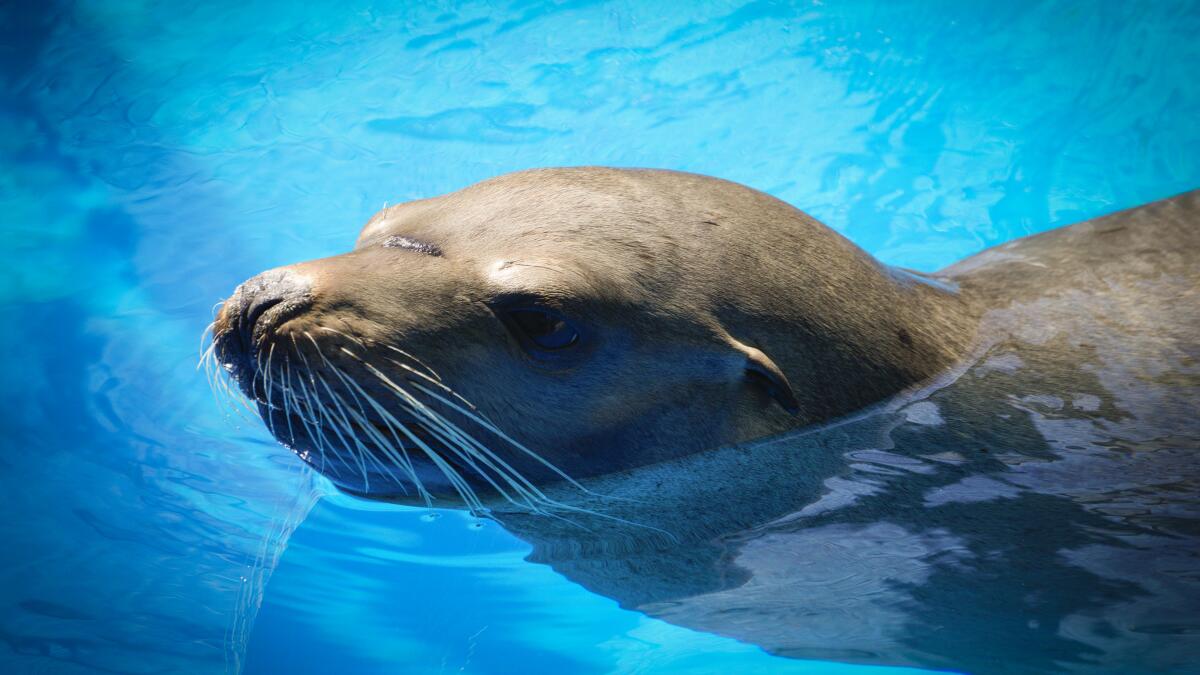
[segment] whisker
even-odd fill
[[[488,421],[448,400],[418,383],[413,383],[414,387],[475,422],[552,471],[557,475],[570,483],[575,487],[586,492],[591,492],[553,464],[522,444],[516,441]]]
[[[371,399],[372,406],[388,420],[390,429],[397,429],[423,452],[447,478],[473,513],[482,513],[486,511],[474,490],[457,471],[423,440],[415,434]],[[326,358],[326,362],[333,370],[340,370],[333,366]],[[352,379],[345,377],[346,382],[353,383]],[[355,382],[354,387],[363,391]]]
[[[353,430],[349,421],[345,417],[344,412],[354,413],[344,403],[340,396],[330,388],[323,378],[320,378],[321,383],[331,398],[332,402],[338,406],[336,410],[342,417],[341,424],[348,435],[359,448],[364,459],[358,462],[363,472],[364,490],[369,491],[369,479],[364,460],[368,458],[390,476],[392,480],[403,488],[403,483],[395,475],[388,466],[381,461],[362,444]],[[336,371],[325,356],[320,346],[310,334],[306,332],[304,334],[314,346],[317,354],[327,366]],[[363,430],[368,431],[370,425],[364,425]],[[415,477],[415,469],[409,473]],[[364,412],[362,419],[366,421]]]
[[[362,411],[361,424],[366,432],[375,439],[376,443],[389,457],[398,462],[410,477],[420,496],[425,500],[427,505],[431,505],[432,496],[426,490],[402,442],[396,434],[395,427],[402,424],[397,421],[372,398],[354,382],[330,364],[334,371],[341,381],[349,387],[356,389],[363,398],[383,420],[393,438],[394,445],[388,443],[382,436],[365,418],[365,411]]]
[[[370,488],[369,475],[366,466],[365,461],[356,453],[338,427],[327,404],[321,402],[320,395],[316,393],[314,384],[313,396],[316,404],[314,407],[323,419],[327,419],[330,423],[328,426],[333,432],[350,458],[354,460],[362,474],[365,492],[369,492]],[[323,422],[321,426],[326,426]]]
[[[290,362],[285,352],[284,357],[284,370],[286,382],[281,392],[283,404],[283,413],[287,424],[290,444],[295,444],[295,434],[292,421],[293,413],[289,401],[291,390],[290,367]]]
[[[475,441],[474,445],[500,463],[507,469],[508,474],[499,469],[493,469],[502,475],[517,489],[516,485],[509,476],[514,475],[529,486],[528,490],[522,487],[520,491],[527,494],[527,504],[513,503],[531,508],[536,512],[543,512],[544,510],[535,506],[538,502],[569,510],[586,511],[550,500],[538,489],[489,449]],[[370,364],[364,361],[363,364],[378,378],[390,387],[395,394],[410,406],[413,410],[436,424],[444,424],[450,427],[454,427],[459,437],[472,438],[465,434],[393,382]],[[471,446],[463,446],[469,452]],[[488,462],[491,466],[496,467],[494,463]],[[486,473],[480,472],[486,479]],[[578,484],[571,480],[572,484]]]
[[[214,351],[216,343],[212,332],[216,322],[210,322],[201,334],[199,346],[199,358],[196,368],[197,371],[205,364],[208,354]],[[206,340],[209,347],[205,348]]]
[[[382,462],[359,440],[352,423],[346,418],[346,414],[356,415],[355,411],[346,406],[342,398],[330,388],[323,378],[320,379],[322,384],[335,406],[334,410],[341,419],[335,421],[345,431],[347,435],[355,444],[364,460],[364,482],[366,482],[365,471],[365,460],[369,459],[378,466],[396,483],[400,484],[401,482],[388,466]],[[367,428],[360,425],[362,431],[370,435]],[[369,483],[366,483],[366,488],[369,492]]]
[[[265,390],[266,406],[267,410],[265,418],[269,431],[273,437],[277,437],[275,430],[272,397],[273,382],[271,366],[275,348],[275,343],[272,343],[266,360],[263,379],[263,385]]]
[[[449,395],[454,397],[467,407],[473,411],[478,412],[476,407],[466,399],[439,380],[435,380],[420,372],[400,362],[387,357],[386,361],[412,374],[437,387]]]
[[[356,383],[327,359],[314,340],[314,345],[327,366],[349,387],[359,392],[362,396],[384,420],[396,441],[396,445],[400,448],[415,484],[428,504],[432,498],[424,487],[411,463],[403,444],[395,434],[395,430],[399,429],[409,440],[417,444],[444,474],[467,503],[471,505],[472,511],[482,511],[482,505],[473,491],[463,478],[430,447],[414,434],[402,423],[384,409]],[[363,411],[364,429],[369,433],[374,429],[365,418],[365,411]],[[377,441],[378,445],[386,451],[391,449]],[[311,334],[306,336],[313,340]]]
[[[430,375],[436,380],[441,381],[441,378],[435,370],[413,355],[390,344],[382,343],[382,346],[395,352],[415,362],[427,370]]]
[[[333,333],[345,338],[353,342],[361,347],[366,348],[366,343],[361,339],[350,335],[346,333],[327,326],[318,326],[317,329]]]
[[[297,378],[297,384],[301,389],[303,396],[297,397],[293,394],[293,400],[298,408],[303,408],[307,414],[296,416],[305,427],[307,434],[314,442],[321,457],[319,471],[324,472],[327,466],[327,457],[326,448],[329,439],[321,429],[320,420],[314,414],[308,394],[302,378]]]
[[[495,482],[489,473],[476,464],[477,459],[481,461],[513,489],[517,489],[532,507],[534,499],[528,494],[531,489],[536,492],[536,488],[532,484],[493,453],[483,448],[495,461],[475,453],[463,439],[470,438],[441,419],[442,424],[449,428],[445,430],[430,429],[457,455],[482,477],[507,500],[514,501],[505,489]],[[440,380],[389,358],[390,362],[444,390],[450,395],[460,399],[467,406],[472,405],[440,382]],[[311,335],[305,333],[330,369],[348,386],[353,385],[365,399],[373,401],[369,395],[324,357],[322,350]],[[345,333],[322,325],[321,329],[341,336],[365,348],[364,342]],[[420,364],[436,377],[436,372],[406,351],[393,349]],[[343,346],[341,350],[355,358],[359,358]],[[417,403],[414,400],[407,403]],[[398,443],[402,448],[403,443]],[[388,422],[390,428],[392,423]]]
[[[674,535],[666,530],[631,521],[593,510],[577,507],[547,498],[543,494],[542,502],[555,508],[593,516],[637,527],[654,530],[674,539]],[[587,489],[532,451],[513,440],[493,425],[484,422],[475,418],[477,422],[486,426],[492,431],[518,448],[530,454],[564,478],[572,485],[589,495],[600,498],[609,499],[620,499],[618,498],[599,494]],[[456,408],[453,403],[445,400],[416,383],[412,383],[429,395],[456,409],[470,418],[474,417],[464,410]],[[490,453],[486,447],[479,443],[479,447]]]

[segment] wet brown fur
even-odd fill
[[[635,467],[808,425],[849,413],[938,373],[962,354],[974,332],[974,310],[959,295],[918,276],[888,268],[832,230],[787,203],[733,182],[681,172],[584,167],[534,170],[500,176],[447,195],[384,208],[364,228],[353,252],[284,268],[312,281],[310,308],[278,328],[274,339],[286,341],[308,332],[329,345],[343,338],[316,329],[328,326],[362,342],[382,360],[386,343],[415,354],[494,422],[572,476],[582,477]],[[560,366],[543,366],[527,357],[487,305],[499,296],[525,293],[590,327],[586,356]],[[384,246],[389,236],[433,246],[426,251]],[[780,391],[765,386],[753,373],[775,373]]]

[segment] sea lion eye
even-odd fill
[[[506,315],[512,326],[537,347],[546,350],[559,350],[574,346],[579,340],[579,332],[564,318],[551,310],[540,308],[523,308],[506,311]]]

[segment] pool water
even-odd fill
[[[0,227],[0,344],[4,352],[0,474],[0,670],[7,672],[469,672],[473,673],[726,672],[867,673],[880,668],[776,657],[755,646],[629,612],[525,557],[530,547],[492,523],[453,512],[383,506],[339,495],[271,440],[262,426],[216,404],[196,364],[198,340],[215,304],[242,280],[268,267],[346,251],[367,218],[384,204],[440,194],[502,172],[537,166],[593,164],[664,167],[716,175],[760,188],[813,214],[888,263],[932,271],[993,244],[1200,187],[1200,8],[1194,2],[794,2],[635,3],[631,2],[291,3],[156,3],[130,2],[12,3],[0,10]]]

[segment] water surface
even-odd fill
[[[368,672],[868,672],[871,668],[781,658],[748,644],[650,619],[523,559],[530,548],[496,526],[457,514],[378,506],[331,494],[258,427],[216,406],[195,367],[197,341],[215,303],[239,281],[270,266],[345,251],[366,219],[381,205],[445,192],[502,172],[536,166],[592,164],[663,167],[706,173],[746,183],[803,208],[887,262],[929,271],[997,243],[1200,186],[1200,11],[1190,2],[841,3],[727,2],[658,4],[612,2],[373,3],[348,0],[324,3],[19,3],[1,8],[0,103],[0,282],[4,452],[1,456],[0,663],[7,671]]]

